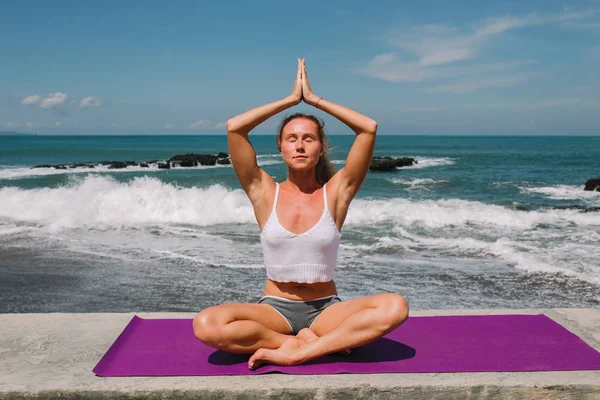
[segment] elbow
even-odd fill
[[[376,121],[372,120],[370,124],[369,125],[368,132],[372,134],[376,134],[378,125]]]
[[[240,134],[244,134],[244,135],[249,133],[249,129],[247,129],[244,125],[239,123],[239,120],[238,122],[234,121],[235,119],[234,117],[233,119],[229,119],[226,123],[227,130],[228,134],[231,133]]]
[[[228,132],[232,132],[235,131],[235,125],[231,118],[226,122],[226,127]]]

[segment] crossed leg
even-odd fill
[[[306,362],[317,357],[357,347],[374,341],[391,331],[404,322],[408,317],[409,309],[408,304],[402,296],[391,293],[385,293],[348,300],[328,306],[317,318],[310,329],[316,337],[309,340],[299,340],[295,338],[285,339],[279,348],[260,348],[249,358],[249,368],[255,368],[262,364],[267,363],[282,365],[294,365]],[[310,333],[301,331],[298,335],[302,338],[311,336]]]
[[[194,333],[199,340],[212,347],[232,353],[251,354],[260,348],[273,349],[279,348],[288,340],[297,341],[285,319],[270,306],[265,304],[239,303],[228,303],[207,308],[201,311],[195,318],[193,322]]]
[[[297,336],[292,335],[292,331],[286,320],[269,305],[262,304],[231,303],[207,308],[199,313],[193,321],[194,332],[197,338],[212,347],[233,353],[253,354],[249,361],[249,368],[255,368],[264,363],[270,363],[282,365],[293,365],[302,363],[323,355],[339,352],[366,344],[376,340],[401,324],[408,318],[408,304],[402,296],[391,293],[377,295],[348,300],[328,306],[317,318],[310,329],[302,329]]]

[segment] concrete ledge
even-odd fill
[[[164,399],[168,398],[237,399],[381,399],[405,397],[419,399],[600,399],[600,371],[539,372],[521,373],[413,373],[350,375],[301,375],[269,374],[257,376],[98,378],[91,371],[135,313],[115,314],[103,313],[99,314],[0,314],[0,400],[33,398],[40,399],[70,398],[111,399]],[[600,308],[588,309],[537,309],[443,310],[411,311],[411,316],[432,315],[532,314],[543,313],[583,339],[596,350],[600,350]],[[196,313],[138,313],[142,318],[192,318]]]

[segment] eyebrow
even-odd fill
[[[313,136],[318,136],[314,133],[308,132],[302,132],[304,133],[299,134],[304,136],[308,135]],[[297,136],[298,134],[294,132],[290,133],[287,134],[288,138],[290,136]]]

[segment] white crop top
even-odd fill
[[[327,282],[332,280],[341,236],[328,209],[326,186],[323,186],[324,200],[324,211],[318,222],[306,232],[299,234],[295,234],[285,229],[278,220],[276,209],[279,193],[279,185],[277,182],[275,197],[272,212],[264,226],[260,236],[264,257],[264,261],[268,278],[274,281],[283,282],[295,282],[304,283]]]

